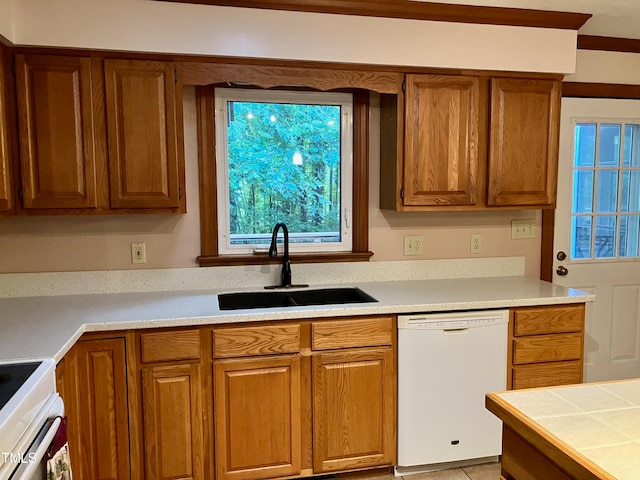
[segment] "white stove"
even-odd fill
[[[51,359],[0,364],[0,480],[29,480],[42,478],[42,464],[46,461],[45,454],[57,431],[64,411],[62,400],[56,392],[55,385],[55,362]]]

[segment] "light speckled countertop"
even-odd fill
[[[304,318],[446,311],[501,308],[519,306],[579,303],[594,300],[593,295],[544,282],[528,277],[517,276],[434,280],[392,281],[353,284],[378,300],[374,303],[222,311],[218,309],[217,293],[242,290],[222,290],[104,294],[8,298],[0,299],[0,324],[2,328],[0,339],[0,362],[51,357],[58,362],[84,332],[229,323]],[[312,285],[321,289],[331,285]],[[263,291],[255,288],[243,291]]]
[[[488,395],[500,403],[501,407],[524,422],[527,428],[542,436],[549,436],[566,455],[601,479],[640,480],[640,379],[633,380],[514,391]]]

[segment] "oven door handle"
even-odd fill
[[[61,424],[64,411],[62,400],[58,397],[49,410],[49,413],[53,419],[45,432],[41,431],[38,435],[38,443],[32,444],[28,451],[24,456],[25,460],[13,474],[10,480],[31,480],[35,471],[39,468]]]

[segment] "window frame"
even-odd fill
[[[196,87],[199,177],[201,254],[196,260],[200,266],[226,266],[279,263],[282,259],[269,257],[266,252],[258,254],[220,254],[217,233],[217,181],[215,152],[216,148],[215,113],[215,84]],[[369,91],[361,89],[344,89],[353,94],[353,163],[351,224],[352,222],[352,251],[338,252],[304,253],[293,253],[289,256],[294,263],[301,263],[368,261],[373,254],[368,248],[369,171]]]
[[[251,254],[257,249],[267,250],[269,241],[265,241],[266,244],[236,245],[231,244],[229,232],[230,218],[230,208],[228,147],[227,102],[232,101],[262,103],[281,103],[307,105],[336,105],[341,107],[340,124],[340,206],[339,218],[340,241],[325,243],[300,243],[290,242],[289,249],[290,253],[303,252],[311,253],[352,251],[352,232],[350,219],[353,199],[352,187],[353,181],[353,94],[343,92],[325,92],[290,90],[244,89],[225,87],[219,87],[214,90],[216,118],[220,127],[216,131],[216,176],[218,178],[217,191],[218,246],[220,255]],[[290,239],[293,232],[289,230]]]

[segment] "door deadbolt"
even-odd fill
[[[556,258],[560,261],[564,261],[566,258],[566,253],[563,251],[559,251],[556,256]]]
[[[559,266],[556,270],[556,273],[560,276],[566,276],[568,273],[568,269],[563,266]]]

